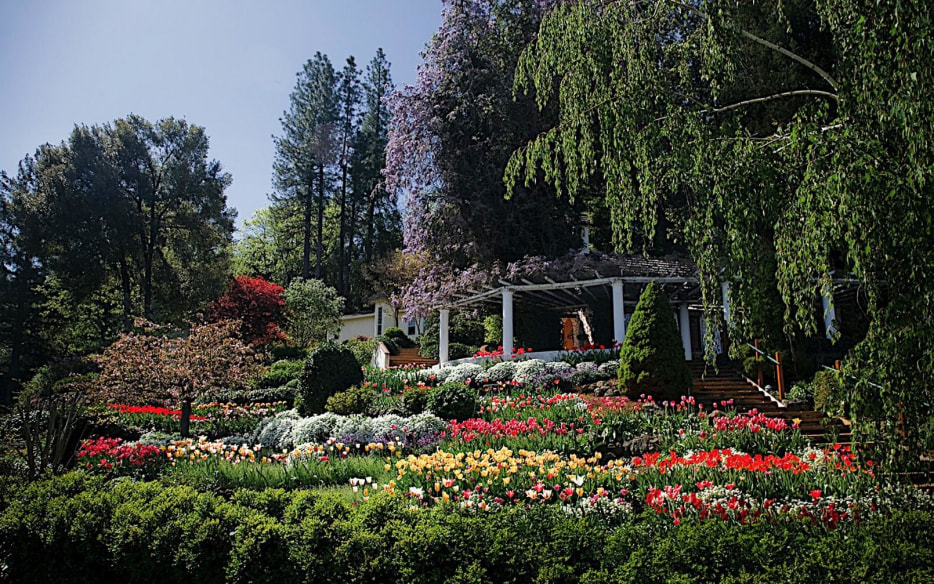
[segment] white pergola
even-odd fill
[[[589,305],[587,301],[611,300],[614,339],[621,343],[626,333],[626,305],[635,305],[642,288],[651,281],[661,284],[676,308],[686,360],[692,360],[689,307],[700,303],[700,283],[694,263],[684,256],[669,256],[662,258],[649,258],[634,256],[603,256],[593,259],[584,255],[580,261],[569,266],[561,275],[540,273],[510,280],[500,279],[497,287],[483,291],[473,291],[463,294],[456,300],[439,308],[440,318],[439,360],[442,365],[449,361],[449,310],[485,304],[501,304],[503,325],[503,359],[512,358],[514,327],[514,303],[517,296],[529,303],[547,309],[571,310]],[[722,289],[724,317],[730,323],[729,286],[725,282]]]

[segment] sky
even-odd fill
[[[274,151],[272,136],[280,134],[280,116],[288,108],[289,96],[302,65],[318,51],[327,54],[338,71],[348,56],[353,55],[362,72],[381,46],[390,62],[394,84],[414,83],[422,49],[441,23],[441,0],[427,0],[0,0],[0,169],[12,175],[21,159],[42,144],[65,141],[75,124],[103,124],[133,113],[152,121],[171,116],[205,127],[211,142],[210,153],[234,179],[227,192],[229,206],[238,209],[238,225],[268,203]]]

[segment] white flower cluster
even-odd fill
[[[273,417],[264,419],[250,438],[251,443],[261,445],[264,450],[275,451],[292,450],[296,445],[323,444],[330,440],[354,439],[358,443],[403,441],[409,438],[415,442],[432,439],[448,426],[444,421],[428,412],[406,418],[392,414],[371,418],[358,415],[343,416],[332,413],[325,413],[301,419],[293,409]]]

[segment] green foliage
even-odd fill
[[[0,517],[0,548],[3,552],[4,579],[13,582],[88,583],[106,581],[131,581],[143,584],[196,582],[200,584],[263,581],[403,582],[425,584],[444,582],[578,582],[595,583],[740,582],[928,582],[934,579],[934,517],[925,512],[895,512],[829,531],[804,521],[756,522],[742,526],[716,520],[686,522],[677,527],[647,512],[620,522],[570,515],[556,508],[508,508],[496,513],[466,513],[444,507],[412,513],[406,500],[377,494],[362,506],[350,492],[289,491],[273,488],[235,491],[229,498],[197,491],[192,487],[125,481],[107,482],[81,474],[70,474],[9,492]],[[365,476],[370,470],[358,467],[356,476]]]
[[[832,416],[836,416],[843,415],[845,406],[844,399],[844,388],[840,373],[824,370],[816,373],[812,382],[814,406],[816,410],[820,411]]]
[[[391,355],[398,355],[400,351],[400,348],[395,339],[388,337],[384,335],[380,335],[374,338],[375,342],[380,343],[384,345]]]
[[[428,402],[433,390],[432,388],[425,386],[417,386],[405,389],[402,396],[404,411],[407,415],[415,415],[424,412],[428,407]]]
[[[449,319],[449,358],[454,359],[472,356],[483,342],[485,336],[484,321],[477,318],[470,318],[468,313],[460,312],[451,312]],[[440,337],[440,322],[436,312],[428,317],[425,331],[420,338],[420,356],[438,359],[438,345]]]
[[[684,350],[671,307],[663,290],[654,282],[648,285],[642,294],[631,318],[624,342],[620,352],[619,375],[620,386],[626,388],[627,394],[637,396],[644,393],[661,399],[676,398],[690,393],[692,381],[684,356]]]
[[[249,390],[229,390],[219,392],[213,396],[215,401],[222,403],[231,403],[242,405],[257,403],[267,403],[284,401],[292,408],[298,394],[298,380],[292,380],[287,385],[263,389]]]
[[[347,340],[343,343],[354,355],[361,367],[369,366],[371,364],[374,351],[377,343],[374,339],[356,338],[352,338]]]
[[[494,314],[486,317],[483,322],[485,332],[484,339],[484,343],[487,344],[497,346],[502,344],[502,337],[503,325],[502,316],[498,314]]]
[[[344,391],[336,393],[328,398],[326,404],[325,409],[329,412],[341,415],[362,414],[368,413],[370,407],[376,397],[373,391],[366,387],[354,386]]]
[[[363,381],[362,369],[351,351],[334,343],[323,343],[309,354],[300,380],[299,389],[301,397],[301,410],[304,415],[322,413],[329,397]]]
[[[250,386],[257,389],[265,389],[282,387],[288,384],[289,382],[299,378],[304,367],[304,360],[280,360],[273,363],[267,371],[261,376],[250,381]]]
[[[666,235],[689,248],[699,268],[710,332],[716,328],[718,287],[724,277],[731,282],[733,340],[759,338],[775,344],[786,334],[817,332],[815,296],[833,291],[832,274],[854,274],[866,294],[870,331],[848,368],[863,375],[851,395],[864,433],[898,459],[898,451],[919,455],[918,428],[928,422],[934,373],[924,339],[932,338],[929,323],[934,322],[934,257],[930,178],[934,172],[934,68],[934,45],[921,41],[933,33],[934,7],[926,1],[867,3],[832,0],[817,2],[678,4],[658,0],[648,3],[561,2],[543,21],[538,39],[524,52],[516,73],[517,90],[533,92],[540,107],[559,105],[558,121],[513,155],[505,175],[511,189],[543,177],[571,197],[584,197],[596,188],[603,192],[618,249],[649,249]],[[909,332],[909,322],[921,325],[925,332]]]
[[[338,295],[337,291],[320,280],[313,279],[305,280],[298,278],[291,282],[285,292],[286,318],[286,330],[290,338],[299,346],[306,347],[325,341],[330,336],[340,332],[340,317],[344,304],[344,299]]]
[[[389,327],[384,332],[384,336],[392,339],[400,348],[411,348],[417,346],[399,327]]]
[[[443,420],[464,420],[474,416],[477,406],[477,398],[476,391],[463,383],[452,382],[439,385],[430,392],[427,402],[427,409]]]

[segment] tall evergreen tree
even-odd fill
[[[324,209],[327,201],[330,169],[335,157],[335,126],[338,119],[337,76],[327,56],[317,52],[297,75],[298,80],[290,97],[290,106],[281,119],[282,135],[274,138],[276,149],[274,168],[274,185],[276,192],[272,199],[276,205],[301,206],[303,220],[303,243],[302,278],[310,278],[310,262],[313,212],[317,213],[316,229],[315,278],[322,278]]]
[[[360,99],[360,88],[359,73],[354,59],[351,55],[347,60],[345,67],[341,73],[338,92],[339,108],[337,126],[337,141],[339,152],[338,164],[340,171],[340,200],[337,272],[337,291],[345,297],[349,294],[345,277],[349,276],[345,256],[346,247],[347,207],[349,175],[349,169],[354,148],[354,140],[358,125],[358,114]]]
[[[359,155],[357,159],[355,183],[361,194],[363,217],[363,259],[368,263],[373,260],[378,243],[380,227],[378,217],[381,211],[391,214],[395,207],[395,198],[384,188],[381,174],[386,165],[386,148],[388,141],[388,129],[392,118],[385,100],[394,90],[390,70],[390,64],[381,48],[368,65],[363,83],[365,106],[359,140]]]

